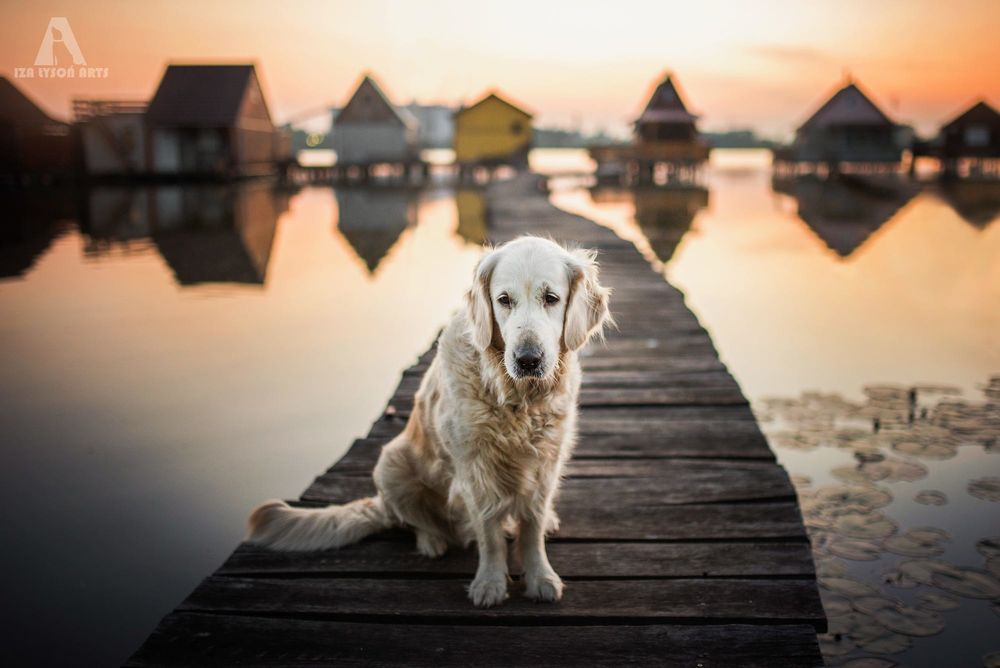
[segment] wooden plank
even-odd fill
[[[690,460],[657,460],[646,462],[603,460],[598,462],[574,462],[570,469],[571,476],[564,481],[559,495],[559,508],[567,506],[584,509],[605,505],[621,508],[643,505],[660,506],[782,499],[795,499],[795,493],[784,470],[772,464],[760,465],[707,466]],[[303,497],[317,500],[357,498],[374,492],[373,484],[368,479],[341,475],[336,467],[318,477]]]
[[[546,666],[572,668],[635,665],[723,667],[823,666],[811,625],[785,624],[773,626],[741,625],[700,625],[536,626],[532,627],[354,623],[339,621],[236,616],[180,612],[168,616],[127,665],[135,667],[209,665],[276,666],[422,666],[502,668]]]
[[[771,577],[812,576],[813,564],[809,544],[804,541],[774,542],[648,543],[588,542],[562,542],[556,537],[549,542],[548,553],[552,565],[564,579],[590,578]],[[477,560],[474,547],[463,549],[454,548],[441,558],[431,559],[416,553],[412,533],[399,531],[382,538],[369,540],[337,550],[306,553],[278,552],[244,544],[236,550],[216,573],[220,575],[255,576],[309,575],[335,577],[363,574],[369,577],[383,576],[470,577],[475,573]]]
[[[512,596],[500,607],[483,609],[470,606],[463,584],[452,580],[432,579],[393,579],[296,577],[280,579],[210,576],[177,609],[199,612],[276,615],[301,615],[404,622],[408,620],[451,621],[466,624],[484,623],[519,624],[549,621],[624,624],[640,622],[691,623],[718,621],[733,623],[806,623],[824,631],[825,619],[813,579],[739,579],[579,580],[568,583],[564,598],[556,605],[540,605],[521,596],[512,582]]]

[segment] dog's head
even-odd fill
[[[608,303],[610,291],[599,284],[594,251],[578,250],[569,251],[552,241],[535,237],[522,237],[489,251],[477,265],[473,286],[467,294],[472,341],[482,351],[492,348],[501,352],[507,374],[515,380],[532,378],[544,379],[552,376],[564,351],[577,351],[594,335],[600,333],[610,318]]]

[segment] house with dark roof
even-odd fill
[[[147,133],[147,165],[149,171],[159,176],[228,178],[269,174],[275,170],[275,130],[254,65],[174,65],[168,66],[146,113]]]
[[[699,167],[708,158],[710,148],[697,127],[698,116],[690,110],[673,73],[668,71],[654,87],[642,112],[634,122],[634,135],[632,143],[627,145],[604,144],[591,146],[588,151],[598,165],[598,178],[620,180],[633,173],[641,181],[656,182],[657,166],[664,168],[666,180],[689,181],[696,179]]]
[[[835,170],[840,163],[899,163],[903,150],[897,139],[899,127],[854,81],[849,80],[810,116],[796,131],[795,140],[791,146],[775,151],[777,161],[825,163]]]
[[[54,119],[47,114],[23,92],[5,77],[0,77],[0,175],[17,178],[33,175],[61,175],[71,172],[73,158],[69,126],[65,123]]]
[[[476,165],[496,166],[503,164],[522,167],[527,165],[527,157],[532,143],[532,114],[496,93],[491,91],[473,104],[461,108],[455,114],[454,150],[456,163],[463,166]]]
[[[333,142],[337,157],[337,164],[343,166],[362,166],[367,167],[377,164],[403,164],[418,161],[418,124],[415,118],[405,109],[395,105],[372,76],[365,74],[348,101],[337,115],[333,125]]]
[[[1000,113],[983,99],[979,101],[947,123],[943,125],[935,142],[945,175],[950,176],[957,174],[959,160],[968,160],[970,170],[981,171],[988,163],[992,163],[994,173],[1000,175],[997,169],[996,161],[1000,158]]]

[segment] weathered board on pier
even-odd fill
[[[550,561],[567,583],[564,599],[558,604],[535,604],[519,596],[515,582],[510,600],[497,609],[474,609],[464,593],[477,565],[473,550],[452,552],[435,561],[416,554],[411,534],[393,531],[341,550],[302,554],[274,552],[243,545],[162,622],[129,662],[135,666],[212,664],[275,665],[597,666],[601,665],[822,666],[815,633],[826,629],[810,552],[792,485],[770,450],[738,386],[719,359],[711,341],[676,289],[667,284],[631,245],[604,228],[552,207],[531,177],[493,185],[489,197],[494,242],[531,232],[599,249],[603,281],[615,289],[611,308],[620,328],[585,352],[579,443],[557,504],[563,525],[549,543]],[[356,441],[345,457],[316,479],[297,501],[306,506],[342,502],[373,493],[370,471],[382,446],[403,428],[421,377],[436,352],[432,348],[404,373],[398,389],[366,438]]]

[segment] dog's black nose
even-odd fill
[[[527,348],[518,352],[516,359],[518,367],[522,372],[529,373],[536,372],[541,364],[542,358],[542,351],[536,348]]]

